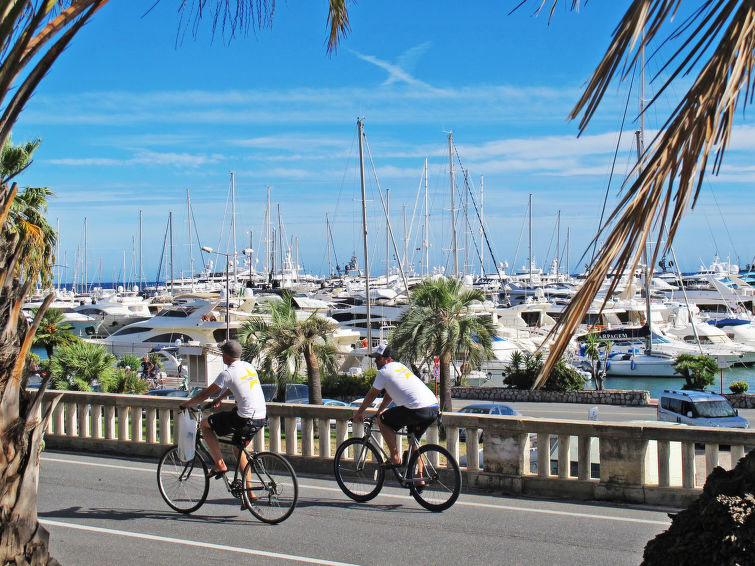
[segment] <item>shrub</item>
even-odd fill
[[[543,356],[540,352],[534,354],[517,352],[512,355],[510,364],[504,369],[504,383],[514,389],[531,389],[544,363]],[[546,391],[578,391],[584,388],[584,379],[581,374],[561,359],[555,365],[542,389]]]
[[[135,372],[140,371],[141,367],[142,360],[134,354],[124,354],[120,359],[117,364],[117,368],[124,368],[128,367]]]
[[[348,397],[363,397],[368,392],[372,385],[374,378],[374,374],[369,376],[369,371],[359,376],[352,376],[345,374],[333,374],[325,376],[322,382],[322,396],[325,398]]]
[[[77,341],[68,345],[61,347],[51,359],[50,368],[52,375],[52,384],[54,389],[66,389],[84,391],[91,391],[93,382],[97,379],[102,385],[106,383],[115,370],[113,368],[116,358],[99,345],[81,341]]]
[[[705,355],[679,354],[673,363],[675,369],[685,380],[684,390],[704,390],[706,386],[714,385],[715,380],[715,376],[717,369],[717,365],[715,361],[712,357]]]
[[[139,394],[145,394],[149,389],[149,383],[141,378],[138,372],[132,371],[128,372],[123,369],[118,368],[108,377],[103,380],[102,385],[102,391],[110,393]]]
[[[735,394],[742,394],[749,390],[749,385],[743,381],[737,381],[730,384],[729,387],[730,391]]]

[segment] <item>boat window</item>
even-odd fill
[[[695,403],[696,412],[700,417],[715,418],[733,417],[737,415],[734,410],[726,400],[713,400],[709,401],[699,402]]]
[[[139,333],[151,331],[153,328],[145,327],[124,327],[113,334],[113,336],[122,336]]]
[[[160,312],[157,316],[184,318],[188,317],[192,313],[197,310],[197,307],[180,307],[178,308],[171,308]]]
[[[151,342],[172,343],[179,339],[183,342],[187,343],[193,339],[189,336],[181,333],[166,333],[154,336],[152,336],[147,339],[143,340],[143,342]]]
[[[226,328],[218,329],[213,331],[213,338],[215,342],[220,343],[226,341]],[[230,328],[230,339],[237,339],[239,330],[236,328]]]

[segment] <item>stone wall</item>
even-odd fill
[[[740,409],[750,409],[755,408],[755,395],[751,394],[724,394],[723,396],[727,398],[732,406],[732,407]]]
[[[646,391],[636,391],[607,390],[601,391],[587,390],[568,392],[542,391],[525,390],[497,387],[452,387],[452,397],[459,399],[470,399],[486,401],[533,402],[551,402],[618,405],[625,406],[646,406],[650,404],[650,393]]]

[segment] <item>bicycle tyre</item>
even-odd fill
[[[415,500],[426,509],[436,512],[444,511],[452,506],[459,496],[461,487],[461,473],[457,463],[450,453],[443,447],[433,444],[426,444],[413,453],[409,465],[407,476],[410,483],[410,491]],[[421,488],[415,485],[414,479],[422,477],[426,484]],[[440,469],[433,461],[440,463],[444,458],[446,463],[446,469]],[[418,463],[422,461],[423,473],[419,474]]]
[[[173,446],[166,451],[160,459],[157,470],[157,481],[159,491],[162,497],[169,506],[180,513],[189,514],[201,507],[206,500],[209,489],[208,468],[206,463],[197,450],[193,459],[188,462],[183,462],[179,459],[177,446]]]
[[[253,455],[244,470],[242,481],[248,477],[252,478],[252,486],[245,488],[242,492],[244,502],[253,516],[266,523],[275,524],[287,519],[292,513],[298,501],[298,481],[294,470],[288,460],[277,454],[269,452],[263,452]],[[250,499],[250,495],[255,496],[254,500]]]
[[[334,459],[334,472],[337,483],[343,492],[352,499],[358,502],[366,502],[374,498],[381,491],[385,477],[385,471],[382,466],[383,460],[377,449],[370,444],[365,442],[362,438],[352,438],[343,442],[336,451]],[[347,457],[350,447],[352,458]],[[370,455],[372,462],[367,462]]]

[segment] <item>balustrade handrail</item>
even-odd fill
[[[705,477],[728,451],[730,468],[755,442],[755,430],[690,427],[673,423],[584,421],[445,412],[443,416],[443,434],[435,425],[428,430],[427,441],[442,440],[454,456],[466,461],[466,484],[477,488],[511,492],[683,505],[698,494]],[[60,391],[46,391],[42,400],[47,403],[60,396],[60,401],[47,428],[47,445],[52,448],[117,452],[122,454],[157,455],[172,441],[172,414],[186,398]],[[255,448],[283,452],[308,471],[328,473],[332,465],[333,443],[338,444],[350,434],[348,420],[356,413],[354,408],[297,404],[267,403],[269,431],[255,438]],[[315,426],[335,429],[335,439],[323,434],[321,442],[315,435]],[[704,462],[694,447],[705,445]],[[474,430],[480,430],[485,444],[479,442]],[[353,434],[361,434],[361,424],[355,424]],[[459,429],[466,429],[465,440],[460,440]],[[537,453],[537,445],[549,448]],[[657,461],[649,463],[657,453]]]

